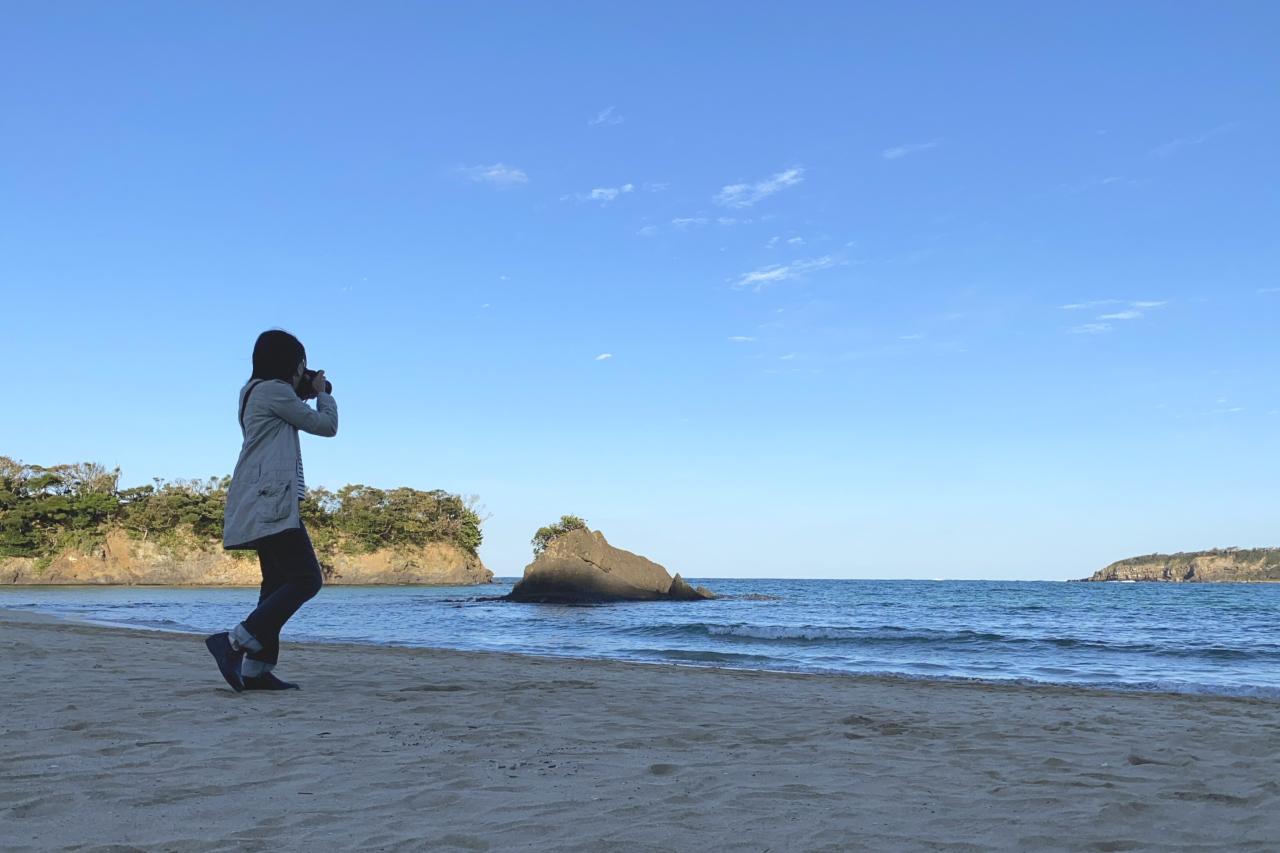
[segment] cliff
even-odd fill
[[[1176,553],[1171,555],[1155,554],[1131,558],[1112,563],[1084,580],[1092,582],[1105,581],[1226,582],[1280,582],[1280,548],[1239,549],[1229,548],[1197,552]]]
[[[213,542],[208,548],[172,549],[131,537],[119,529],[109,531],[102,543],[86,552],[62,551],[46,562],[27,557],[0,558],[0,583],[24,585],[163,585],[186,586],[256,586],[262,581],[255,553],[235,557]],[[328,584],[418,584],[459,585],[491,583],[494,574],[475,556],[452,544],[432,543],[421,547],[384,549],[362,554],[326,553],[318,555]]]
[[[507,599],[514,601],[538,603],[592,603],[616,601],[675,600],[701,600],[713,598],[714,594],[704,587],[693,588],[677,574],[674,578],[662,566],[639,555],[611,546],[600,532],[583,528],[568,531],[553,537],[534,561],[526,567],[523,577],[513,588]]]

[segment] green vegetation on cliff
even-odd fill
[[[1280,549],[1272,548],[1244,548],[1230,547],[1191,552],[1179,552],[1171,554],[1154,553],[1120,560],[1112,565],[1119,567],[1127,567],[1157,563],[1180,569],[1190,569],[1196,560],[1207,557],[1221,557],[1228,558],[1238,563],[1257,563],[1280,558]]]
[[[67,548],[86,548],[102,540],[109,529],[122,528],[135,537],[177,547],[219,547],[229,476],[167,482],[157,479],[151,485],[119,489],[119,469],[109,470],[97,463],[79,463],[42,467],[0,456],[0,557],[47,557]],[[440,490],[422,491],[406,487],[384,490],[362,485],[346,485],[334,492],[323,488],[309,489],[300,510],[318,552],[366,553],[387,546],[419,546],[434,542],[452,543],[473,556],[482,541],[481,518],[474,508],[474,498],[466,499]]]
[[[548,545],[557,537],[572,530],[587,529],[587,525],[584,519],[573,515],[562,515],[559,521],[547,526],[542,527],[537,530],[534,537],[531,541],[535,557],[543,552]]]

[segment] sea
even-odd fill
[[[652,602],[581,606],[525,604],[503,601],[515,578],[480,587],[326,587],[285,626],[284,641],[336,641],[374,645],[460,649],[787,672],[891,675],[909,678],[1082,685],[1128,690],[1218,694],[1280,699],[1280,584],[1065,583],[1061,582],[877,580],[692,579],[712,587],[721,597],[704,602]],[[208,633],[233,626],[253,609],[258,591],[243,588],[68,587],[0,587],[0,607],[32,610],[91,622],[165,631]]]

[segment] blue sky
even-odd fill
[[[240,445],[234,407],[256,333],[279,325],[296,333],[333,380],[343,422],[337,439],[303,439],[310,484],[436,487],[479,496],[490,517],[481,556],[501,576],[521,573],[535,528],[572,511],[613,540],[690,576],[1071,578],[1133,553],[1280,543],[1280,401],[1274,352],[1280,300],[1277,10],[1268,3],[647,4],[624,10],[596,4],[168,3],[5,5],[0,33],[0,263],[6,396],[0,452],[37,465],[87,459],[122,468],[124,484],[229,473]]]

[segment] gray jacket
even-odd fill
[[[223,539],[225,549],[251,549],[255,540],[301,525],[297,493],[298,462],[300,455],[299,430],[326,437],[336,436],[338,424],[337,405],[332,395],[322,393],[317,396],[317,409],[313,409],[299,398],[286,380],[254,380],[247,383],[240,391],[240,404],[244,412],[242,425],[243,443],[227,495]],[[252,387],[246,404],[245,397]]]

